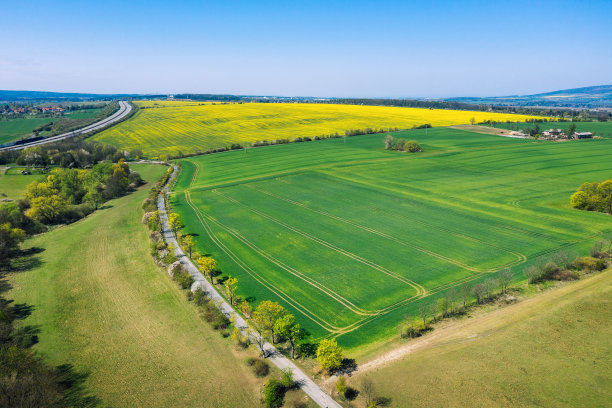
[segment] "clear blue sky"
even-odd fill
[[[281,95],[393,97],[483,96],[533,93],[575,87],[612,83],[612,0],[572,2],[562,1],[350,1],[139,1],[53,1],[1,0],[0,8],[0,89],[119,93],[177,93],[182,92]]]

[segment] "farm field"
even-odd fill
[[[51,122],[53,118],[45,117],[35,117],[31,118],[25,117],[27,118],[19,118],[4,120],[0,120],[0,144],[8,143],[31,135],[33,130],[47,123]]]
[[[39,343],[34,347],[52,364],[73,364],[76,371],[88,374],[86,384],[87,390],[103,400],[101,406],[128,407],[208,406],[213,407],[251,407],[259,405],[259,391],[262,381],[256,379],[242,360],[244,356],[234,350],[230,339],[224,339],[201,319],[193,305],[188,303],[184,295],[161,269],[154,264],[150,256],[148,231],[141,223],[142,214],[141,205],[151,185],[145,185],[139,191],[104,204],[104,208],[79,221],[27,240],[22,246],[43,248],[31,269],[9,275],[7,281],[12,287],[6,297],[33,306],[33,312],[23,323],[40,328]],[[145,180],[156,181],[167,168],[163,166],[131,164]]]
[[[470,119],[503,121],[510,120],[523,120],[529,116],[469,111],[437,110],[411,108],[324,104],[282,103],[215,104],[185,101],[136,101],[137,105],[142,108],[131,119],[93,136],[94,140],[114,145],[122,149],[141,149],[146,155],[157,156],[164,154],[175,155],[181,153],[191,153],[229,146],[233,143],[250,143],[263,140],[290,139],[301,137],[311,137],[336,133],[344,134],[344,130],[371,128],[410,128],[428,123],[434,126],[446,126],[456,124],[469,123]]]
[[[66,113],[66,114],[60,117],[30,117],[16,118],[5,120],[0,120],[0,144],[8,143],[32,135],[33,130],[43,125],[63,119],[87,119],[92,118],[102,111],[102,108],[96,108],[94,109],[80,110]],[[41,132],[41,136],[45,136],[48,132]]]
[[[355,355],[397,334],[397,327],[407,315],[416,315],[419,302],[430,303],[446,290],[467,282],[476,283],[509,266],[517,279],[522,279],[522,270],[536,258],[560,250],[586,252],[601,233],[612,231],[612,220],[606,215],[574,210],[569,207],[569,196],[584,181],[600,181],[610,177],[609,157],[612,152],[612,140],[593,140],[559,143],[514,139],[445,128],[397,132],[392,135],[419,141],[425,152],[416,155],[383,150],[383,134],[337,139],[250,149],[182,159],[183,168],[171,203],[186,223],[185,232],[195,234],[199,251],[216,257],[223,273],[239,278],[239,295],[253,297],[256,303],[268,299],[277,300],[292,311],[315,338],[334,337]]]
[[[540,130],[544,130],[552,128],[557,128],[565,130],[573,123],[576,125],[577,131],[582,132],[590,131],[599,136],[607,138],[612,138],[612,121],[607,122],[553,122],[539,123]],[[534,125],[530,123],[519,123],[515,124],[497,123],[495,126],[499,128],[508,128],[508,126],[518,126],[519,129],[532,128]]]
[[[612,368],[610,364],[612,327],[612,309],[609,304],[612,293],[612,269],[533,297],[517,304],[457,321],[424,337],[406,344],[413,350],[401,359],[376,365],[364,364],[362,369],[348,381],[358,389],[362,379],[367,376],[373,383],[378,395],[392,399],[389,407],[438,407],[442,406],[499,407],[531,407],[535,406],[556,407],[608,407],[611,396]],[[359,400],[355,406],[363,406]]]

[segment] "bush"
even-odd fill
[[[412,153],[417,152],[421,152],[422,150],[421,146],[415,141],[407,141],[405,145],[405,150]]]
[[[543,274],[543,273],[542,269],[537,267],[536,265],[532,265],[524,270],[524,272],[528,280],[528,283],[534,284],[537,283],[542,280]]]
[[[271,379],[266,382],[264,389],[264,402],[266,407],[273,408],[277,408],[282,406],[284,402],[284,398],[285,390],[281,382],[275,379]]]
[[[606,264],[605,260],[592,257],[583,257],[574,261],[574,265],[577,269],[581,269],[589,271],[600,271],[606,269]]]
[[[284,369],[286,370],[282,370],[281,378],[281,382],[283,386],[286,390],[288,389],[292,389],[296,384],[293,378],[293,373],[291,369]]]
[[[270,370],[268,363],[260,359],[253,359],[251,366],[254,373],[257,377],[264,377],[268,375]]]
[[[179,285],[182,289],[187,289],[191,288],[192,284],[193,284],[194,280],[189,273],[181,268],[174,273],[174,278],[173,278]]]

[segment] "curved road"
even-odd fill
[[[239,328],[245,336],[247,336],[249,327],[248,323],[230,306],[204,276],[200,272],[191,261],[183,252],[177,242],[168,221],[163,195],[169,191],[166,186],[163,191],[159,196],[157,204],[162,225],[163,236],[167,243],[172,243],[175,248],[175,255],[182,265],[194,279],[192,291],[200,287],[210,297],[217,306],[221,312],[229,318],[234,314],[235,322],[235,326]],[[271,344],[266,342],[263,347],[269,361],[282,370],[290,369],[293,373],[293,378],[299,386],[316,404],[323,408],[343,408],[306,374],[300,369],[290,360],[283,355]],[[177,168],[173,165],[173,173],[167,184],[171,184],[177,173]]]
[[[103,119],[88,126],[69,132],[28,143],[0,148],[0,150],[18,150],[49,143],[55,142],[79,135],[85,134],[94,131],[99,130],[107,126],[115,123],[125,118],[132,110],[132,106],[126,101],[119,101],[119,110],[110,116]]]

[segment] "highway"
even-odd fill
[[[18,150],[49,143],[55,142],[94,131],[104,128],[125,118],[132,110],[132,106],[126,101],[119,101],[119,109],[112,115],[90,125],[73,131],[39,140],[28,143],[0,148],[0,150]]]

